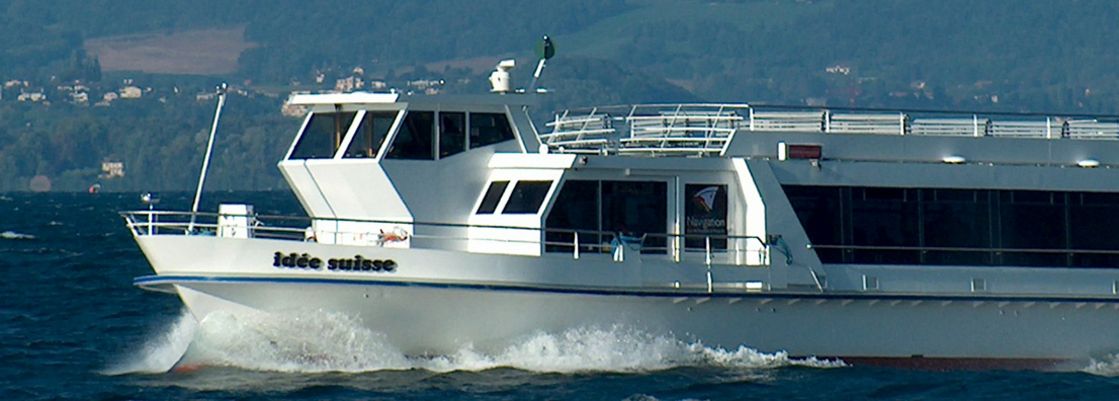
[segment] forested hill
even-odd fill
[[[137,0],[5,0],[0,7],[0,191],[29,190],[32,177],[47,178],[53,190],[82,190],[96,181],[116,190],[189,189],[198,168],[214,100],[206,95],[216,83],[231,82],[237,90],[223,122],[212,189],[262,189],[282,187],[274,165],[290,139],[297,121],[279,116],[279,105],[291,90],[325,90],[360,80],[364,91],[380,87],[447,92],[485,91],[488,71],[501,58],[516,57],[522,64],[514,78],[524,81],[532,64],[532,46],[542,33],[553,35],[559,50],[542,83],[555,91],[545,108],[640,101],[704,100],[881,107],[1119,113],[1119,2],[1087,0],[1049,2],[940,0],[936,1],[768,0],[715,1],[631,0],[499,1],[495,0],[393,1],[196,0],[188,2]],[[125,176],[108,178],[99,170],[103,161],[124,162]]]

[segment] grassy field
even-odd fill
[[[236,71],[238,66],[238,58],[242,52],[255,46],[244,39],[244,27],[182,31],[178,32],[134,34],[90,39],[86,41],[84,45],[87,52],[98,57],[103,71],[139,71],[147,73],[200,75],[215,75],[228,74]]]

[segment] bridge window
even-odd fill
[[[343,157],[348,158],[369,158],[376,157],[384,140],[392,126],[398,113],[394,111],[368,111],[362,119],[358,128],[346,152]]]
[[[435,156],[434,147],[434,112],[423,111],[408,112],[389,148],[386,158],[393,159],[433,160]]]
[[[340,146],[343,138],[353,121],[356,114],[355,112],[328,112],[326,113],[313,113],[294,148],[289,159],[317,159],[332,158]]]
[[[511,194],[502,212],[504,214],[534,214],[538,212],[551,186],[552,181],[518,181]]]
[[[466,151],[466,114],[462,112],[440,112],[439,154],[440,158],[447,157],[462,152]]]
[[[493,181],[489,186],[477,210],[476,214],[493,214],[495,211],[510,181]]]
[[[505,114],[501,113],[470,113],[470,147],[475,148],[513,139],[514,135]]]

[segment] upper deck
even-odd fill
[[[538,152],[655,157],[759,157],[782,158],[777,143],[823,145],[827,152],[812,158],[839,160],[870,160],[884,162],[975,162],[1005,164],[1077,165],[1083,167],[1111,166],[1105,156],[1119,149],[1119,116],[1112,115],[976,112],[803,107],[744,104],[649,104],[597,107],[559,111],[551,120],[537,126],[525,111],[536,103],[536,95],[516,94],[414,96],[397,94],[348,93],[292,96],[289,103],[309,108],[307,131],[315,114],[344,114],[351,123],[355,113],[389,112],[379,133],[365,141],[384,141],[366,145],[366,157],[393,158],[373,151],[392,147],[394,141],[412,140],[421,154],[406,155],[402,158],[435,160],[471,148],[474,142],[513,139],[520,154]],[[487,140],[486,127],[471,127],[470,113],[493,113],[505,115],[494,126],[509,126],[508,133]],[[427,113],[416,117],[431,138],[403,135],[397,140],[396,131],[416,127],[407,119],[408,112]],[[329,156],[352,157],[352,152],[338,152],[351,127],[336,123],[335,144]],[[457,138],[459,131],[472,130],[465,138]]]
[[[1076,114],[990,113],[949,112],[945,111],[799,107],[793,106],[761,106],[746,104],[648,104],[642,105],[601,107],[560,111],[546,125],[552,131],[538,135],[552,152],[614,155],[671,156],[760,156],[748,152],[739,143],[753,141],[749,134],[759,133],[782,134],[781,137],[802,140],[815,137],[815,142],[864,137],[925,138],[925,142],[954,142],[961,138],[1014,139],[1033,139],[1057,141],[1119,140],[1119,116],[1095,116]],[[904,159],[902,155],[880,152],[877,159]],[[951,156],[946,154],[935,161]]]

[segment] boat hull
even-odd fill
[[[190,263],[169,263],[173,258],[150,258],[160,274],[137,279],[136,284],[148,288],[173,288],[200,321],[215,312],[248,313],[341,313],[355,318],[406,354],[447,354],[468,345],[480,350],[499,350],[538,332],[557,333],[570,329],[620,327],[726,349],[744,346],[764,352],[784,351],[793,356],[836,357],[864,363],[924,366],[997,367],[1061,368],[1086,366],[1084,362],[1119,350],[1119,301],[1112,299],[828,292],[715,290],[683,285],[679,288],[624,285],[610,278],[639,277],[660,282],[674,277],[650,264],[600,266],[584,271],[589,262],[532,264],[537,258],[484,255],[490,267],[478,266],[467,253],[394,250],[368,258],[400,258],[393,273],[313,271],[271,266],[273,245],[264,240],[220,241],[179,236],[160,243],[158,236],[141,239],[146,254],[194,253]],[[296,254],[349,255],[356,249],[303,243]],[[702,279],[703,270],[675,266],[677,282],[694,283]],[[263,259],[267,262],[225,266],[214,264]],[[583,277],[581,282],[550,280],[546,277]],[[470,278],[448,272],[470,272]],[[237,253],[224,247],[239,246]]]
[[[785,351],[791,355],[837,357],[856,363],[935,367],[1003,367],[1056,368],[1065,363],[1079,367],[1091,357],[1106,355],[1115,345],[1115,306],[1082,305],[1073,303],[1001,302],[861,298],[824,298],[797,296],[699,296],[619,295],[387,283],[307,282],[279,280],[247,280],[211,278],[197,281],[179,279],[179,293],[195,315],[203,319],[214,312],[319,313],[342,313],[353,317],[407,354],[448,354],[469,345],[481,350],[498,350],[537,332],[557,333],[570,328],[620,326],[652,334],[729,349],[745,346],[765,352]]]

